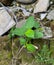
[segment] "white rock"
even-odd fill
[[[52,20],[54,20],[54,10],[53,10],[49,12],[47,18],[47,19]]]
[[[15,25],[15,22],[8,13],[5,9],[1,8],[0,9],[0,37],[2,35],[9,30],[9,29]]]
[[[49,5],[49,0],[38,0],[38,2],[35,6],[34,9],[34,13],[43,12],[45,12],[47,9]]]
[[[40,16],[41,21],[42,20],[46,17],[47,13],[41,13]]]

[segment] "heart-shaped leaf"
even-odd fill
[[[25,34],[26,36],[30,38],[34,38],[34,31],[31,29],[30,29],[26,31]]]
[[[37,30],[35,32],[35,38],[42,38],[43,37],[43,33]]]
[[[23,38],[18,39],[20,40],[20,44],[23,45],[27,44],[26,43],[26,40]]]
[[[17,28],[13,31],[13,35],[14,34],[18,36],[23,36],[26,30],[25,28]]]
[[[30,16],[27,20],[23,27],[27,29],[29,29],[33,27],[34,27],[34,25],[35,21],[33,16]]]
[[[40,23],[36,21],[34,24],[35,29],[36,28],[39,28],[40,27]]]
[[[33,44],[27,44],[27,50],[31,52],[34,52],[36,49]]]

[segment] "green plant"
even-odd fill
[[[53,65],[54,61],[53,57],[52,59],[51,57],[51,53],[52,53],[48,48],[46,44],[44,44],[42,49],[39,51],[35,57],[36,61],[37,62],[41,65]]]
[[[30,16],[26,21],[26,23],[20,28],[15,28],[11,29],[9,36],[12,38],[14,36],[19,36],[20,44],[23,45],[24,45],[25,49],[26,47],[28,51],[33,52],[38,48],[32,44],[34,43],[31,42],[32,39],[38,39],[43,37],[43,34],[42,29],[39,22],[35,20],[33,16]]]

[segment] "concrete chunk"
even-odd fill
[[[5,9],[1,8],[0,9],[0,37],[2,35],[9,30],[9,29],[15,25],[15,22],[8,13]]]
[[[38,0],[38,2],[35,6],[34,9],[34,13],[43,12],[45,12],[47,9],[49,5],[49,0]]]

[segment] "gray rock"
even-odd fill
[[[47,9],[49,5],[49,0],[38,0],[38,2],[35,6],[34,9],[34,13],[43,12],[45,12]]]
[[[15,25],[15,22],[8,13],[5,9],[1,8],[0,9],[0,37],[2,35],[9,30],[9,29]]]
[[[54,10],[53,10],[49,12],[47,18],[47,19],[52,20],[54,20]]]
[[[36,2],[38,0],[17,0],[17,2],[24,4],[28,4]]]

